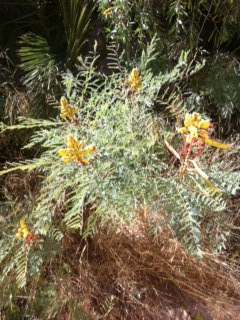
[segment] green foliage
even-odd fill
[[[51,52],[51,50],[46,40],[39,36],[32,34],[27,34],[22,36],[19,42],[20,44],[19,54],[22,64],[20,65],[28,74],[23,84],[28,88],[29,93],[36,92],[35,86],[39,87],[41,91],[38,93],[48,92],[51,87],[54,86],[56,80],[57,74],[56,57]]]
[[[19,52],[20,64],[24,74],[23,83],[27,86],[28,92],[27,102],[25,96],[13,90],[11,99],[6,99],[5,105],[11,115],[11,122],[15,121],[15,116],[18,112],[25,113],[27,108],[18,108],[19,104],[29,106],[32,111],[32,116],[44,117],[57,115],[51,105],[56,105],[62,91],[61,82],[61,74],[69,68],[74,72],[80,54],[83,50],[87,39],[90,44],[105,24],[108,37],[116,43],[116,47],[122,46],[124,59],[138,60],[142,49],[146,47],[146,43],[157,33],[160,39],[159,48],[164,53],[159,60],[155,60],[156,74],[159,70],[171,70],[169,56],[175,62],[183,48],[193,50],[201,46],[208,50],[224,47],[238,53],[239,39],[239,2],[225,0],[220,2],[216,0],[210,1],[206,0],[197,2],[186,0],[179,1],[168,0],[160,2],[155,0],[139,1],[118,0],[110,1],[102,0],[97,2],[73,0],[69,1],[55,0],[37,1],[4,1],[1,5],[4,23],[0,25],[4,39],[10,33],[14,33],[18,38],[20,46]],[[218,111],[224,109],[224,119],[234,119],[238,108],[235,96],[233,105],[228,99],[223,108],[216,100]],[[204,84],[206,95],[217,95],[210,76],[209,81]],[[91,22],[97,7],[99,14],[96,30],[89,37],[89,32],[93,24]],[[225,98],[232,96],[232,89],[225,85]],[[104,46],[104,36],[97,37],[98,42]],[[106,17],[102,14],[109,9],[111,9]],[[210,69],[215,71],[215,62]],[[210,71],[210,75],[215,73]],[[217,64],[221,64],[221,60]],[[233,70],[229,71],[233,74]]]
[[[138,236],[135,225],[140,213],[147,224],[149,241],[168,241],[166,234],[171,234],[171,242],[198,258],[221,255],[235,236],[233,224],[236,218],[234,204],[240,191],[239,160],[239,136],[234,134],[240,130],[239,64],[236,55],[225,53],[209,54],[213,49],[239,51],[240,2],[236,0],[213,1],[175,0],[103,0],[99,1],[63,0],[12,0],[1,2],[0,38],[3,48],[0,53],[0,112],[3,119],[7,112],[11,125],[0,124],[2,159],[15,162],[0,165],[1,183],[5,184],[0,196],[0,315],[7,319],[59,319],[67,313],[70,319],[88,319],[81,294],[85,288],[76,287],[75,264],[70,262],[72,245],[77,245],[76,263],[82,270],[86,267],[82,260],[88,242],[94,236],[101,241],[102,234],[121,235],[123,230],[132,230],[134,238]],[[207,184],[191,161],[182,157],[184,144],[176,129],[182,127],[185,113],[195,111],[213,120],[215,126],[209,129],[212,137],[226,138],[233,146],[228,150],[218,150],[203,144],[200,161],[196,164],[211,183]],[[84,147],[93,144],[97,150],[86,156],[90,162],[85,166],[78,162],[63,163],[58,150],[65,149],[69,135],[84,143]],[[78,109],[78,115],[71,121],[60,119],[59,99],[64,92],[70,104]],[[107,319],[118,302],[118,298],[109,291],[98,305],[101,319]],[[142,81],[141,89],[130,90],[128,79],[133,68],[138,68]],[[32,237],[16,239],[20,219],[24,219]],[[31,139],[16,157],[16,135],[19,131],[22,141],[28,141],[27,135],[32,134]],[[25,114],[30,104],[33,118],[20,117],[15,123],[16,114]],[[12,182],[17,175],[20,194],[15,195]],[[34,175],[35,186],[24,180],[24,174]],[[18,41],[19,66],[14,55],[15,41]],[[80,54],[92,46],[94,52],[88,52],[86,58]],[[105,34],[111,42],[105,49]],[[179,161],[176,157],[176,150],[181,156]],[[30,159],[23,159],[26,154],[30,154]],[[190,266],[185,275],[190,276]],[[193,153],[198,151],[195,145]]]
[[[99,12],[102,18],[106,21],[109,26],[107,29],[110,39],[114,40],[118,43],[124,44],[128,54],[136,49],[135,45],[137,41],[137,49],[145,48],[145,44],[149,36],[153,36],[155,34],[157,26],[153,16],[152,9],[152,1],[143,1],[115,0],[110,2],[106,0],[100,0],[99,3]],[[106,14],[107,10],[110,12]]]
[[[53,115],[54,113],[52,107],[48,108],[48,99],[54,100],[59,98],[61,87],[61,72],[69,68],[74,69],[77,59],[81,52],[86,41],[86,36],[95,6],[94,2],[90,3],[86,1],[73,0],[67,1],[54,1],[55,13],[50,15],[48,13],[48,4],[44,2],[40,4],[42,16],[40,20],[43,25],[41,32],[38,34],[30,32],[21,36],[19,42],[20,48],[18,52],[21,62],[20,66],[24,72],[24,79],[23,83],[26,87],[28,92],[32,99],[32,107],[34,116]],[[42,108],[39,110],[39,105]]]
[[[35,170],[40,175],[45,177],[37,196],[20,214],[11,217],[11,224],[7,225],[11,212],[7,206],[3,214],[6,222],[1,231],[0,261],[1,283],[3,287],[1,307],[8,306],[11,289],[7,290],[11,284],[10,277],[15,280],[19,291],[28,283],[34,283],[44,276],[45,265],[51,264],[55,257],[62,255],[61,241],[66,234],[77,231],[85,239],[95,234],[102,228],[108,231],[120,231],[123,225],[132,225],[140,209],[148,212],[149,230],[153,237],[159,234],[163,229],[168,228],[177,240],[194,255],[202,256],[206,252],[213,254],[222,250],[227,242],[230,230],[231,218],[228,211],[231,196],[235,194],[239,188],[240,181],[236,166],[230,159],[237,156],[237,149],[224,154],[206,149],[202,155],[201,167],[223,192],[217,194],[207,187],[203,180],[191,170],[182,179],[179,174],[179,164],[175,163],[166,146],[165,139],[172,139],[175,147],[179,148],[181,143],[172,125],[166,117],[166,110],[154,112],[155,104],[160,100],[168,103],[166,92],[161,89],[167,86],[176,86],[182,81],[190,77],[201,68],[201,64],[189,58],[189,52],[182,52],[177,65],[170,72],[154,74],[150,67],[153,61],[158,58],[156,54],[156,40],[154,40],[142,55],[137,67],[141,72],[142,88],[133,93],[128,86],[127,79],[131,70],[119,65],[119,61],[115,60],[115,67],[118,66],[118,72],[107,77],[96,69],[97,56],[95,51],[87,59],[80,59],[81,65],[76,76],[69,72],[63,75],[68,100],[78,109],[78,118],[71,122],[61,122],[55,119],[46,121],[27,119],[14,128],[40,128],[34,132],[30,142],[25,148],[41,145],[42,152],[39,158],[27,161],[0,173],[5,174],[13,170]],[[74,162],[64,163],[58,154],[58,150],[66,148],[68,134],[83,141],[84,145],[93,144],[96,148],[95,153],[91,154],[89,163],[85,166]],[[23,252],[24,239],[19,241],[14,238],[20,218],[24,217],[30,232],[39,236],[39,242],[35,248],[33,242]],[[55,302],[59,300],[54,285],[51,289],[49,283],[49,292],[45,293],[44,301],[49,301],[53,294]],[[108,301],[105,310],[106,315],[113,302]],[[54,316],[57,309],[54,302],[51,315]],[[76,314],[80,314],[82,310],[75,308]],[[40,299],[41,293],[35,297]]]
[[[209,59],[204,69],[201,70],[192,82],[192,90],[198,94],[198,99],[201,100],[204,110],[210,114],[218,124],[218,129],[223,136],[226,136],[234,132],[238,133],[240,129],[240,75],[239,64],[237,60],[233,55],[227,54],[218,54]]]
[[[68,1],[60,0],[61,14],[63,18],[65,33],[67,41],[67,54],[68,58],[67,63],[68,67],[75,66],[73,65],[77,62],[77,58],[80,56],[82,47],[86,41],[86,33],[88,29],[92,14],[95,8],[94,0],[91,5],[88,1],[82,1],[74,0]]]
[[[58,62],[56,55],[51,52],[51,49],[47,42],[45,38],[38,36],[34,34],[24,34],[20,39],[19,43],[20,45],[19,54],[21,61],[20,67],[24,69],[25,73],[25,77],[23,83],[26,87],[28,91],[28,94],[33,96],[35,101],[37,101],[38,106],[40,105],[41,109],[35,110],[35,115],[40,115],[43,111],[44,107],[43,107],[46,103],[45,99],[47,93],[52,95],[56,92],[60,85],[59,80]]]
[[[209,42],[213,47],[218,48],[223,44],[228,45],[237,41],[239,46],[239,35],[237,30],[239,29],[239,18],[240,6],[239,1],[231,1],[227,0],[221,1],[215,0],[211,1],[205,0],[201,1],[187,0],[168,0],[162,1],[154,0],[142,1],[114,0],[110,1],[106,0],[101,0],[99,7],[101,14],[109,8],[113,8],[107,15],[106,19],[109,26],[109,33],[110,37],[129,46],[137,42],[139,46],[144,46],[144,43],[147,38],[157,32],[162,41],[174,52],[180,48],[188,48],[193,49],[199,46],[209,47]]]

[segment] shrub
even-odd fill
[[[190,158],[175,159],[169,151],[183,147],[180,137],[166,117],[166,112],[155,112],[154,108],[156,101],[161,98],[160,89],[166,85],[176,84],[200,69],[201,65],[187,61],[188,55],[184,52],[180,57],[178,65],[169,73],[154,75],[149,67],[151,61],[156,59],[155,39],[143,53],[137,68],[139,74],[135,72],[129,77],[131,69],[127,70],[115,58],[115,73],[107,77],[96,70],[95,65],[97,58],[96,53],[80,62],[78,75],[74,76],[69,72],[63,76],[67,99],[62,99],[61,114],[64,119],[46,120],[23,119],[20,124],[3,130],[10,130],[32,128],[36,129],[29,144],[25,148],[41,146],[42,154],[38,157],[0,172],[5,174],[15,170],[35,170],[36,174],[45,177],[37,196],[13,217],[9,208],[5,206],[3,226],[0,230],[1,234],[0,259],[2,291],[2,305],[8,305],[11,301],[11,295],[16,286],[21,289],[29,283],[36,287],[38,279],[44,272],[46,265],[62,254],[61,240],[77,231],[84,240],[104,230],[118,233],[123,225],[134,226],[134,220],[139,211],[149,212],[147,217],[150,235],[159,239],[162,231],[168,230],[189,252],[200,257],[207,253],[214,254],[222,250],[227,242],[231,227],[232,218],[229,209],[230,197],[234,195],[239,187],[239,179],[234,162],[228,160],[236,157],[237,149],[233,148],[229,151],[213,151],[210,147],[203,150],[200,165],[193,166]],[[16,235],[20,218],[25,219],[25,225],[21,222],[19,233],[23,235],[18,241]],[[138,86],[130,86],[136,79]],[[16,279],[16,284],[10,279]]]

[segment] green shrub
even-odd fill
[[[79,232],[81,236],[86,239],[102,229],[119,232],[122,225],[131,225],[140,209],[148,212],[149,232],[153,235],[161,234],[161,230],[168,228],[178,241],[193,254],[201,256],[206,252],[213,254],[223,249],[229,236],[231,220],[229,209],[230,197],[235,194],[239,186],[239,177],[234,163],[228,160],[236,156],[237,150],[220,152],[207,148],[202,152],[200,166],[222,192],[215,192],[190,166],[183,178],[179,173],[188,162],[177,162],[166,146],[165,140],[171,141],[175,149],[181,148],[181,140],[166,117],[166,112],[155,112],[154,107],[159,98],[165,99],[159,92],[162,87],[179,82],[201,68],[200,64],[188,62],[188,53],[182,53],[178,65],[169,73],[154,75],[149,67],[151,61],[157,58],[155,51],[156,44],[155,39],[143,54],[137,67],[140,72],[142,81],[141,89],[130,90],[128,76],[131,70],[125,69],[115,58],[115,69],[120,69],[108,77],[96,71],[95,64],[97,59],[95,51],[92,58],[85,58],[79,67],[79,72],[75,77],[69,72],[63,75],[67,98],[73,106],[78,108],[78,117],[72,121],[23,119],[19,125],[2,130],[37,128],[26,148],[41,146],[42,153],[39,157],[0,172],[6,174],[16,170],[35,170],[36,174],[44,177],[37,196],[24,206],[20,214],[13,214],[6,204],[3,212],[4,222],[0,229],[1,244],[0,248],[0,265],[2,289],[1,305],[9,305],[13,289],[25,287],[29,281],[34,287],[44,271],[44,266],[57,256],[61,256],[61,239],[69,232]],[[94,145],[96,150],[89,155],[89,162],[85,165],[72,161],[65,164],[59,155],[59,150],[66,149],[67,138],[69,135],[87,145]],[[23,250],[24,239],[16,240],[16,234],[20,218],[24,218],[28,229],[33,237]],[[16,285],[10,280],[16,278]]]

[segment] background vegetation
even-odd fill
[[[0,255],[0,318],[7,319],[174,319],[178,316],[182,319],[238,319],[240,286],[239,271],[239,203],[240,177],[239,173],[240,81],[239,57],[240,49],[239,27],[240,3],[236,0],[133,1],[121,0],[110,1],[49,0],[1,1],[0,42],[0,102],[1,132]],[[186,113],[198,112],[204,120],[210,119],[209,135],[232,147],[224,151],[204,144],[201,151],[195,145],[192,152],[184,156],[185,144],[177,130],[183,126]],[[69,135],[83,144],[83,150],[89,150],[77,162],[73,156],[66,164],[62,156],[69,147]],[[75,146],[77,156],[82,152],[81,145]],[[139,73],[133,82],[132,69]],[[66,96],[67,102],[64,110],[62,96]],[[193,157],[199,152],[198,162]]]

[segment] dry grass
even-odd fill
[[[239,274],[230,266],[223,256],[213,257],[206,255],[203,260],[198,260],[188,255],[178,242],[171,238],[167,230],[156,239],[151,238],[147,231],[147,223],[140,216],[133,222],[134,230],[123,226],[117,234],[108,234],[102,231],[87,243],[83,243],[79,235],[69,235],[65,237],[63,261],[71,266],[74,274],[68,281],[68,290],[61,290],[62,300],[67,304],[70,288],[75,300],[80,302],[91,319],[144,319],[148,320],[173,319],[195,319],[198,312],[205,319],[239,319],[240,309],[239,299],[240,295],[240,287]],[[60,287],[64,289],[65,285],[61,283]],[[54,273],[52,269],[52,277]]]

